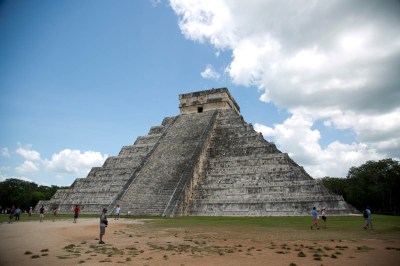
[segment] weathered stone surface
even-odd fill
[[[118,155],[107,159],[102,167],[94,167],[86,178],[78,179],[67,189],[59,189],[51,200],[46,202],[39,202],[38,206],[43,204],[48,208],[59,206],[59,212],[70,212],[75,204],[81,205],[83,213],[97,213],[105,206],[111,212],[118,203],[124,213],[129,213],[133,215],[223,215],[236,216],[306,215],[314,205],[318,208],[326,207],[330,214],[350,214],[351,210],[342,197],[329,192],[321,183],[310,176],[285,153],[280,152],[273,143],[267,141],[248,124],[239,113],[239,107],[226,88],[222,88],[180,95],[180,115],[165,118],[160,126],[151,127],[148,135],[139,137],[133,145],[123,147]]]

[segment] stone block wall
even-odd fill
[[[82,213],[100,213],[103,207],[111,209],[115,207],[115,203],[126,188],[127,184],[131,182],[134,174],[140,167],[162,135],[175,119],[165,118],[162,125],[152,128],[147,136],[139,136],[133,145],[123,147],[117,156],[112,156],[107,158],[102,167],[93,167],[86,178],[78,178],[68,189],[59,189],[50,201],[40,201],[35,208],[36,212],[43,204],[48,211],[57,206],[60,213],[71,213],[75,205],[80,205]]]
[[[267,141],[248,124],[235,112],[231,110],[221,110],[217,120],[213,136],[209,145],[208,156],[205,172],[194,191],[192,202],[189,214],[194,215],[240,216],[299,215],[308,215],[314,205],[318,208],[326,207],[331,214],[349,214],[350,210],[342,197],[332,194],[318,181],[313,179],[286,154],[279,151],[274,144]]]

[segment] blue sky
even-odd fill
[[[316,178],[327,176],[345,176],[349,168],[371,160],[400,157],[400,104],[398,68],[400,64],[400,32],[397,28],[400,16],[398,1],[364,1],[360,9],[360,1],[333,1],[328,5],[322,5],[320,1],[301,1],[291,5],[277,1],[240,1],[236,3],[222,0],[210,1],[72,1],[17,1],[0,2],[0,124],[0,179],[18,178],[48,185],[70,185],[76,178],[85,177],[92,166],[101,166],[106,157],[116,155],[124,145],[132,145],[138,136],[146,135],[151,126],[159,125],[164,117],[178,115],[178,94],[218,87],[228,87],[240,107],[245,120],[253,125],[267,140],[275,142],[280,150],[286,152]]]

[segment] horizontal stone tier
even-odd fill
[[[95,204],[93,203],[100,204],[110,204],[110,203],[113,199],[115,195],[114,193],[109,195],[104,195],[104,193],[88,192],[87,192],[84,198],[82,195],[78,194],[70,194],[69,197],[63,200],[64,203],[79,204],[79,205],[84,204]]]
[[[131,174],[123,174],[119,175],[109,175],[111,176],[105,175],[98,176],[91,178],[86,178],[82,180],[76,182],[73,187],[79,186],[83,186],[85,187],[91,184],[94,186],[105,184],[120,184],[127,181],[130,178]]]
[[[227,139],[215,140],[213,142],[212,148],[225,149],[237,148],[244,147],[254,147],[254,148],[267,146],[268,147],[272,147],[276,148],[275,144],[264,141],[263,142],[253,137],[240,137],[242,138],[230,139],[232,140]]]
[[[249,203],[262,202],[271,202],[290,201],[290,202],[298,200],[301,201],[315,201],[326,200],[328,201],[342,199],[342,197],[337,195],[323,193],[323,191],[316,191],[309,194],[306,194],[299,192],[290,193],[280,192],[273,192],[269,193],[265,192],[261,192],[256,194],[249,194],[245,192],[233,191],[235,189],[230,189],[233,193],[218,194],[210,193],[212,194],[202,193],[195,193],[193,199],[197,203],[205,204],[210,202],[227,203],[240,203],[245,202]],[[309,191],[304,191],[306,193]]]
[[[149,143],[145,144],[137,144],[130,146],[124,146],[121,150],[117,157],[120,158],[130,157],[135,156],[139,154],[146,154],[151,150],[154,145],[154,143],[149,144]]]
[[[244,177],[238,176],[235,181],[229,182],[231,180],[216,180],[213,182],[208,183],[204,183],[201,187],[201,189],[221,189],[226,190],[226,184],[231,188],[250,188],[248,189],[256,188],[269,187],[273,189],[280,188],[285,188],[289,189],[300,187],[312,187],[316,186],[319,187],[323,187],[318,181],[314,180],[287,180],[283,181],[253,180],[246,180]]]
[[[278,166],[270,165],[261,165],[263,166],[253,167],[246,167],[242,166],[238,167],[228,167],[224,168],[224,167],[217,168],[207,167],[206,171],[207,175],[235,175],[233,174],[242,175],[248,175],[263,174],[268,175],[268,173],[277,172],[281,172],[283,173],[288,172],[292,172],[290,173],[296,172],[297,176],[298,175],[304,176],[300,173],[302,173],[303,169],[299,167],[279,165],[279,168]]]
[[[242,125],[229,125],[229,124],[222,126],[222,125],[215,129],[215,133],[218,135],[213,138],[220,139],[221,139],[225,137],[229,137],[233,139],[236,137],[258,137],[259,133],[254,130],[254,129],[250,127],[246,127]]]
[[[266,186],[273,187],[286,187],[309,186],[313,186],[317,185],[320,186],[320,183],[312,179],[304,180],[304,178],[298,178],[297,180],[293,178],[281,179],[275,179],[268,177],[261,177],[255,178],[251,176],[246,180],[246,176],[238,175],[234,174],[229,178],[225,176],[210,176],[205,180],[203,180],[201,188],[205,189],[209,187],[211,188],[242,187],[250,187],[248,188],[257,187],[262,187]]]
[[[148,132],[149,137],[151,135],[156,135],[161,136],[164,131],[165,131],[166,127],[162,125],[158,126],[155,126],[151,127],[149,133]]]
[[[122,187],[121,186],[125,184],[129,178],[129,177],[123,180],[117,180],[109,179],[111,180],[107,182],[105,181],[100,181],[96,180],[95,182],[82,182],[72,188],[70,188],[71,191],[75,191],[75,192],[79,191],[96,189],[98,191],[118,190]]]
[[[241,167],[249,167],[270,166],[276,168],[282,167],[282,165],[286,167],[293,167],[293,169],[300,168],[297,164],[293,164],[290,160],[288,160],[277,154],[273,157],[267,158],[263,157],[259,158],[254,156],[247,156],[244,158],[238,159],[241,157],[232,158],[234,157],[214,158],[209,160],[208,167],[211,168],[220,168]]]
[[[133,168],[139,166],[142,161],[144,157],[144,156],[137,156],[133,157],[124,157],[126,158],[115,157],[107,159],[103,166],[106,168]]]
[[[97,167],[93,167],[90,172],[89,171],[88,177],[83,179],[84,180],[91,177],[93,178],[94,177],[105,175],[109,176],[112,175],[123,175],[132,173],[132,167],[127,168],[125,167],[120,168],[114,167],[116,168]]]
[[[96,184],[94,183],[98,181],[101,182],[119,182],[127,180],[131,175],[133,173],[127,173],[115,174],[117,173],[112,174],[108,174],[104,173],[105,174],[101,174],[94,176],[87,177],[76,181],[75,184],[81,184],[86,185],[84,184],[89,183]]]
[[[329,214],[331,214],[339,210],[348,210],[348,206],[341,197],[331,197],[327,198],[299,199],[283,199],[272,201],[266,201],[262,202],[258,201],[247,202],[234,202],[208,201],[210,202],[203,201],[202,204],[195,203],[191,211],[197,211],[200,209],[204,210],[208,210],[218,208],[225,211],[229,210],[242,211],[256,209],[266,211],[266,210],[271,211],[294,210],[302,212],[310,213],[313,207],[316,207],[318,211],[325,207]]]
[[[88,193],[109,193],[113,194],[119,191],[121,186],[120,184],[118,185],[104,184],[104,185],[88,187],[84,187],[74,188],[72,192],[75,193],[79,193],[83,194]],[[86,195],[81,195],[84,196]]]
[[[251,154],[258,155],[273,153],[276,153],[277,148],[273,145],[269,146],[262,146],[254,147],[250,146],[246,147],[236,147],[229,149],[216,148],[212,148],[207,152],[209,152],[209,156],[212,158],[223,156],[234,156],[232,157],[240,156],[242,155],[247,156]]]

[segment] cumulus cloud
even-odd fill
[[[30,146],[27,147],[29,148],[26,148],[20,147],[16,149],[16,153],[23,157],[24,159],[32,161],[39,161],[41,160],[40,155],[40,153],[36,151],[30,149]]]
[[[400,93],[400,77],[397,72],[400,66],[400,2],[393,0],[383,1],[348,1],[344,0],[324,1],[230,1],[226,0],[198,1],[171,0],[170,5],[179,17],[179,27],[186,38],[203,43],[207,42],[220,50],[230,50],[233,58],[226,70],[235,84],[256,87],[262,91],[261,101],[272,103],[280,108],[287,109],[292,116],[282,123],[271,128],[267,126],[259,125],[265,136],[273,136],[280,147],[291,152],[303,163],[313,165],[309,158],[337,155],[332,159],[340,166],[346,157],[355,162],[387,156],[400,158],[400,109],[399,105]],[[312,124],[318,120],[323,121],[324,125],[337,129],[349,129],[355,133],[357,143],[349,145],[333,142],[323,150],[318,143],[320,133],[312,129]],[[302,129],[300,136],[290,131]],[[318,172],[314,167],[311,171]],[[320,163],[319,159],[313,159]]]
[[[86,175],[92,167],[97,166],[101,166],[104,162],[108,156],[107,155],[103,155],[99,152],[90,151],[86,151],[82,153],[78,150],[66,149],[56,154],[53,154],[51,160],[46,159],[43,161],[46,170],[61,173],[74,174],[82,176]]]
[[[272,140],[284,151],[290,151],[289,154],[295,161],[300,162],[311,176],[318,178],[326,176],[346,176],[350,167],[361,165],[367,160],[376,160],[381,158],[381,154],[377,153],[375,149],[369,147],[363,143],[359,143],[345,144],[335,141],[329,144],[326,148],[322,148],[319,143],[321,136],[319,131],[312,128],[313,124],[312,119],[301,116],[293,115],[282,123],[270,127],[260,124],[254,124],[255,131],[261,132],[266,139]]]
[[[34,162],[30,161],[24,161],[22,164],[15,168],[15,171],[20,174],[33,174],[39,171],[39,169],[37,165]]]
[[[201,76],[204,78],[209,79],[217,79],[221,76],[220,75],[217,71],[216,72],[212,65],[208,64],[203,72],[201,72]]]

